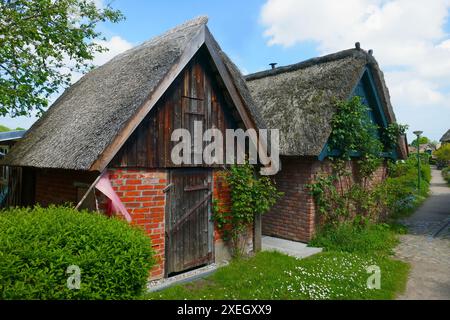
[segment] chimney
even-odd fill
[[[360,42],[356,42],[355,44],[355,48],[358,50],[362,49],[361,48],[360,45]]]
[[[271,67],[271,69],[275,69],[275,68],[277,64],[278,63],[271,63],[269,64]]]
[[[369,49],[368,53],[371,57],[373,54],[373,50],[371,49]]]

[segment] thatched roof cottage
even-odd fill
[[[218,45],[206,26],[207,18],[201,17],[190,21],[117,56],[102,66],[90,72],[69,88],[29,130],[3,161],[4,165],[22,168],[23,181],[16,204],[26,205],[38,203],[44,206],[51,204],[78,203],[85,207],[107,211],[112,207],[98,193],[89,191],[103,172],[107,174],[114,190],[131,217],[132,223],[143,226],[151,238],[160,263],[152,272],[152,278],[159,278],[223,259],[227,252],[211,220],[212,198],[227,204],[229,197],[218,173],[221,169],[220,165],[172,164],[170,153],[174,143],[171,139],[172,130],[179,128],[192,130],[194,121],[201,121],[205,129],[215,127],[223,132],[229,128],[260,128],[264,125],[240,72]],[[249,235],[249,245],[253,238]]]
[[[439,141],[443,144],[448,143],[450,143],[450,128],[440,139]]]
[[[317,173],[329,169],[325,160],[328,155],[327,141],[331,131],[331,120],[335,112],[335,99],[346,100],[357,94],[370,109],[370,117],[380,128],[396,121],[387,87],[382,72],[371,52],[363,51],[357,43],[355,48],[312,59],[292,65],[252,74],[246,76],[247,84],[268,128],[280,128],[281,171],[275,177],[278,188],[286,194],[269,213],[263,216],[263,234],[294,240],[308,242],[314,233],[317,217],[312,196],[305,190],[304,185],[312,182]],[[385,157],[404,158],[407,153],[405,140],[401,139],[400,147]],[[374,182],[384,178],[386,167],[381,167],[373,178]]]
[[[71,203],[111,213],[111,204],[92,188],[101,177],[107,176],[116,194],[130,215],[133,223],[143,226],[151,238],[160,262],[152,272],[152,278],[159,278],[223,259],[227,251],[211,220],[212,198],[224,204],[230,203],[229,192],[222,182],[219,173],[223,168],[219,165],[172,163],[171,153],[174,143],[170,137],[174,129],[183,128],[193,132],[193,121],[202,121],[204,129],[216,128],[223,132],[227,129],[246,129],[275,128],[281,130],[281,170],[274,178],[279,188],[286,194],[263,219],[263,232],[268,235],[306,242],[313,236],[316,217],[313,199],[304,188],[305,183],[311,182],[319,171],[327,171],[327,141],[331,131],[330,121],[335,111],[333,99],[346,99],[358,94],[370,108],[373,121],[384,127],[395,120],[383,75],[372,55],[358,48],[243,77],[237,68],[220,48],[206,26],[207,18],[197,18],[175,28],[120,55],[86,75],[64,92],[61,96],[12,149],[1,164],[20,169],[21,183],[10,185],[12,195],[9,205],[56,204]],[[404,145],[386,157],[404,157],[406,153]],[[254,231],[248,238],[249,245],[260,241]],[[382,179],[386,170],[383,166],[373,180]]]

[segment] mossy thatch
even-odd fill
[[[383,74],[373,56],[360,49],[350,49],[321,57],[315,58],[299,63],[253,74],[246,76],[247,84],[268,128],[280,129],[280,154],[292,156],[318,156],[323,149],[331,132],[331,120],[335,112],[335,101],[349,98],[360,79],[366,67],[370,68],[374,76],[375,84],[380,95],[385,113],[389,122],[395,122],[395,116],[391,106],[389,93],[385,83]],[[400,148],[401,157],[405,152],[404,148]]]
[[[91,71],[64,92],[42,117],[28,131],[23,140],[16,144],[8,155],[0,164],[15,166],[25,166],[43,168],[56,168],[82,170],[89,170],[93,164],[154,92],[163,79],[170,74],[171,69],[181,58],[183,54],[195,37],[206,30],[207,17],[200,17],[189,21],[169,31],[117,56],[102,66]],[[263,126],[261,120],[242,75],[216,42],[215,49],[222,59],[233,82],[243,100],[249,114],[257,126]]]
[[[445,142],[450,142],[450,129],[441,137],[440,142],[444,143]]]

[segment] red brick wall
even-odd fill
[[[321,173],[331,173],[331,165],[329,161],[318,161],[317,159],[305,157],[281,157],[281,171],[276,175],[273,178],[278,190],[284,192],[284,195],[269,212],[262,216],[262,231],[264,235],[274,236],[291,240],[305,242],[310,241],[314,234],[317,221],[316,209],[313,197],[305,189],[305,184],[311,183],[316,176]],[[372,186],[380,182],[386,178],[387,172],[387,167],[385,162],[374,174],[368,185]],[[357,180],[356,173],[356,161],[347,163],[347,167],[353,174],[347,179],[343,179],[343,188],[347,188]]]
[[[165,208],[165,195],[162,189],[168,184],[166,171],[125,169],[109,169],[109,176],[114,189],[132,217],[132,224],[142,226],[151,239],[153,247],[156,253],[157,264],[151,271],[151,278],[162,278],[164,275]],[[74,182],[92,184],[99,173],[65,170],[58,170],[49,169],[36,171],[36,202],[43,206],[47,206],[51,204],[62,204],[70,202],[75,205],[77,202],[77,189],[74,184]],[[105,210],[106,204],[101,202],[107,200],[103,197],[97,192],[100,208]]]
[[[262,231],[263,235],[274,236],[287,239],[306,242],[310,240],[313,232],[314,224],[314,203],[312,198],[304,189],[305,184],[310,183],[312,166],[315,160],[304,157],[281,157],[281,171],[272,178],[278,190],[285,193],[270,211],[262,216]]]
[[[163,278],[164,274],[165,238],[165,213],[166,197],[163,189],[168,185],[168,172],[164,170],[138,169],[126,169],[110,168],[108,171],[112,186],[132,217],[132,224],[142,226],[151,239],[158,263],[151,271],[151,279]],[[52,204],[77,203],[77,189],[74,182],[92,184],[99,173],[65,170],[37,170],[36,175],[36,202],[44,206]],[[230,205],[230,190],[218,170],[213,170],[213,198],[218,200],[219,205],[226,207]],[[100,210],[106,209],[106,203],[107,199],[97,192]],[[220,232],[215,227],[214,236],[215,243],[222,242]],[[253,229],[249,228],[248,243],[250,247],[252,242]]]
[[[213,198],[217,203],[218,206],[221,207],[224,213],[229,212],[230,208],[229,208],[231,203],[230,190],[223,177],[220,170],[213,170]],[[222,238],[219,230],[215,225],[214,232],[214,240],[218,242]]]
[[[74,184],[76,182],[90,184],[92,184],[98,175],[98,173],[83,171],[52,169],[43,169],[39,170],[36,170],[36,178],[35,201],[42,206],[47,206],[51,204],[62,204],[70,202],[75,205],[77,204],[77,189]]]
[[[225,213],[230,211],[231,201],[230,189],[225,180],[222,170],[213,170],[213,198],[221,209]],[[252,250],[253,238],[253,226],[249,226],[248,232],[246,235],[247,252]],[[215,225],[214,232],[214,241],[217,245],[217,243],[223,243],[222,235],[219,229]],[[215,262],[220,262],[219,260]]]
[[[353,160],[346,163],[346,169],[353,174],[342,179],[343,187],[345,189],[351,185],[358,181],[357,172],[357,161]],[[373,186],[377,184],[385,179],[387,175],[387,165],[385,161],[375,172],[370,180],[367,181],[369,186]],[[313,177],[314,177],[321,173],[331,173],[332,169],[331,164],[329,160],[323,161],[316,161],[312,169],[312,173]]]
[[[131,216],[132,220],[132,224],[142,226],[151,239],[153,248],[156,254],[157,264],[151,271],[151,279],[163,278],[164,274],[165,238],[165,210],[166,198],[163,189],[168,185],[168,176],[166,170],[128,169],[109,169],[109,176],[113,187],[119,197],[124,204]]]

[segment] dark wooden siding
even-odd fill
[[[204,131],[208,128],[219,128],[225,136],[225,129],[241,127],[241,123],[227,93],[218,77],[218,73],[214,69],[209,58],[204,50],[200,50],[174,82],[154,108],[138,127],[125,144],[112,160],[110,167],[132,167],[153,168],[162,167],[166,168],[184,166],[203,166],[201,165],[174,165],[170,158],[172,147],[178,142],[171,142],[171,135],[174,129],[181,128],[188,129],[193,137],[193,131],[194,121],[202,121]]]

